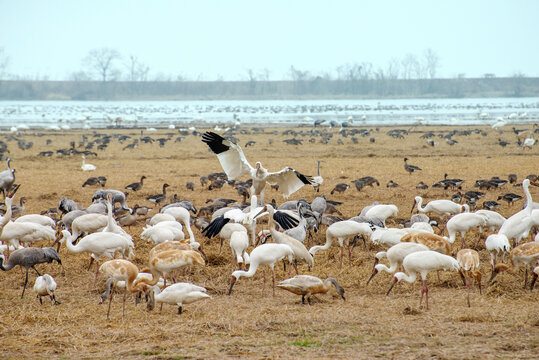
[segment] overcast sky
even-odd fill
[[[211,80],[221,77],[225,80],[246,79],[248,68],[258,72],[268,68],[271,79],[288,78],[290,66],[317,74],[327,72],[336,75],[335,67],[347,63],[371,62],[374,68],[385,68],[391,59],[403,59],[408,52],[421,57],[427,47],[433,49],[440,59],[437,77],[452,77],[460,73],[472,78],[491,72],[500,77],[520,72],[530,76],[539,76],[539,1],[531,0],[496,1],[492,0],[402,1],[315,1],[279,0],[263,1],[205,0],[179,1],[94,0],[90,1],[56,0],[0,0],[0,46],[10,58],[7,73],[30,77],[47,76],[51,79],[67,79],[71,73],[84,69],[81,61],[92,48],[108,47],[116,49],[124,56],[134,55],[150,67],[150,79],[160,74],[196,79]]]

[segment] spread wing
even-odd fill
[[[279,190],[283,191],[283,195],[286,199],[293,193],[300,189],[303,185],[308,184],[312,184],[312,177],[310,176],[304,175],[293,169],[289,167],[287,167],[280,171],[272,173],[268,173],[266,181],[271,184],[279,184]]]
[[[227,175],[229,180],[233,180],[245,174],[251,174],[254,170],[245,157],[241,147],[234,143],[213,132],[205,132],[202,136],[202,141],[207,144],[210,148],[217,156],[221,164],[223,169]]]

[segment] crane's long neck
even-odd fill
[[[235,275],[238,280],[241,277],[252,277],[256,272],[259,266],[258,262],[256,261],[251,261],[248,271],[239,270],[235,272]]]
[[[4,271],[7,271],[12,269],[15,265],[11,263],[8,260],[8,263],[5,267],[4,265],[4,261],[5,259],[3,255],[0,255],[0,269]]]
[[[529,186],[523,186],[527,201],[525,210],[531,215],[531,213],[533,209],[533,200],[531,194],[529,190]]]
[[[320,176],[320,160],[318,160],[317,163],[318,163],[318,167],[317,172],[318,176]]]
[[[187,218],[185,219],[181,218],[183,223],[186,228],[189,235],[189,239],[190,243],[195,242],[195,237],[193,232],[191,228],[190,219],[190,215],[191,214],[187,213]]]
[[[73,245],[73,242],[75,238],[75,235],[71,236],[71,235],[67,230],[63,230],[62,233],[65,239],[67,249],[72,252],[78,253],[83,251],[80,247],[79,245]]]
[[[417,273],[415,272],[411,272],[410,275],[403,273],[404,275],[401,280],[405,280],[407,282],[412,283],[416,281],[417,277]]]
[[[419,199],[417,202],[417,207],[420,212],[425,212],[425,209],[426,208],[422,207],[423,200],[424,199],[420,198]]]
[[[0,217],[0,235],[5,225],[11,220],[12,214],[12,206],[11,208],[12,203],[12,199],[8,197],[7,197],[5,201],[6,207],[6,211],[4,215]]]
[[[386,265],[382,264],[378,264],[377,263],[376,268],[379,272],[381,271],[385,271],[391,274],[395,272],[397,268],[397,263],[390,263],[391,266],[388,268]]]

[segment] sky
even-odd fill
[[[126,60],[131,54],[150,67],[149,79],[182,77],[191,80],[246,80],[250,69],[256,74],[267,72],[271,80],[289,79],[291,67],[317,75],[326,73],[336,76],[336,68],[341,65],[368,62],[376,69],[386,69],[391,59],[401,61],[409,53],[421,60],[426,49],[431,48],[440,59],[436,77],[451,78],[463,73],[467,77],[479,77],[486,73],[493,73],[499,77],[520,73],[529,76],[539,76],[539,47],[537,41],[539,33],[539,1],[531,0],[466,0],[438,1],[428,0],[362,1],[274,0],[266,1],[206,0],[179,1],[98,0],[86,1],[60,0],[0,0],[0,47],[9,58],[6,73],[28,78],[69,79],[72,73],[88,69],[81,60],[93,49],[106,47],[118,50]],[[116,65],[122,70],[126,69],[125,60]]]

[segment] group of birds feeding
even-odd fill
[[[423,283],[420,303],[425,295],[428,309],[428,289],[426,277],[430,271],[447,270],[458,271],[469,289],[469,277],[480,284],[479,257],[474,249],[461,249],[456,259],[450,256],[450,246],[455,240],[457,233],[461,233],[463,248],[465,232],[473,227],[500,228],[499,233],[488,236],[485,244],[492,257],[493,270],[490,282],[502,271],[513,272],[520,264],[530,265],[533,275],[532,290],[539,271],[539,243],[534,242],[516,246],[510,253],[511,266],[496,263],[498,255],[502,256],[510,251],[509,240],[514,239],[516,245],[529,234],[532,227],[539,225],[539,210],[535,209],[528,187],[531,183],[525,180],[522,185],[528,201],[526,208],[506,220],[495,216],[495,212],[472,213],[464,206],[448,200],[431,201],[423,207],[421,196],[415,199],[419,212],[453,217],[447,221],[448,238],[435,235],[428,221],[417,221],[408,229],[391,229],[385,227],[385,220],[398,213],[395,205],[375,205],[365,211],[364,218],[339,221],[327,227],[325,245],[316,245],[307,250],[303,241],[280,231],[296,229],[301,222],[306,230],[305,210],[306,206],[298,201],[296,205],[297,212],[292,214],[264,203],[264,191],[266,183],[277,184],[286,198],[306,184],[318,188],[323,180],[319,172],[317,177],[306,176],[289,167],[277,172],[268,172],[259,161],[252,167],[239,146],[215,133],[207,132],[201,138],[217,156],[230,181],[247,174],[252,180],[250,209],[237,211],[230,209],[217,216],[203,231],[210,237],[217,234],[229,240],[234,257],[240,269],[232,272],[229,294],[240,277],[252,277],[260,266],[268,266],[272,271],[272,282],[275,287],[274,265],[281,260],[287,260],[291,267],[302,261],[313,268],[316,252],[329,249],[334,240],[340,244],[342,263],[344,245],[353,246],[360,236],[368,237],[374,243],[388,248],[387,252],[376,253],[376,262],[369,283],[379,271],[395,273],[388,294],[396,283],[401,281],[414,282],[419,274]],[[124,287],[124,310],[126,292],[141,294],[146,293],[149,297],[148,308],[152,309],[156,302],[178,304],[178,312],[182,313],[182,305],[209,297],[204,288],[186,283],[177,283],[166,287],[167,274],[184,265],[204,265],[207,259],[191,230],[189,212],[183,205],[170,207],[151,220],[141,237],[157,244],[150,254],[147,272],[140,272],[134,264],[124,259],[112,259],[98,266],[100,256],[114,258],[118,253],[129,259],[135,247],[132,239],[112,218],[112,208],[115,201],[131,212],[120,192],[103,191],[94,195],[95,199],[105,198],[107,215],[86,214],[76,217],[70,225],[72,233],[65,229],[59,242],[64,243],[69,251],[91,253],[90,264],[95,260],[98,264],[96,274],[103,273],[108,277],[102,300],[109,299],[108,318],[114,287]],[[332,283],[343,300],[344,290],[334,277],[322,280],[310,275],[297,275],[279,283],[278,287],[299,295],[310,304],[312,294],[328,292]],[[27,268],[23,296],[28,279],[28,270],[41,262],[61,261],[54,248],[25,248],[15,250],[8,259],[0,256],[0,268],[7,271],[17,265]],[[256,243],[255,236],[256,220],[265,215],[269,215],[268,230],[259,240],[271,237],[274,242],[256,246],[251,253],[247,253],[250,233],[252,243]],[[53,303],[59,304],[54,295],[56,284],[50,275],[39,276],[34,288],[38,296],[50,296]],[[82,228],[81,218],[88,215],[96,222],[95,229]],[[422,169],[407,163],[405,158],[405,170],[411,174]],[[8,209],[1,221],[5,232],[11,216]],[[126,189],[136,191],[142,187],[143,176],[139,182],[128,185]],[[180,218],[191,236],[187,242],[181,226],[176,225]],[[322,214],[307,209],[318,225]],[[390,268],[378,262],[385,257],[390,261]],[[6,198],[6,208],[11,209],[11,195]],[[395,272],[400,264],[406,272]],[[83,233],[90,233],[77,242],[73,244]],[[12,239],[10,245],[18,247],[18,243]],[[250,266],[247,271],[240,268],[245,264]],[[163,196],[169,184],[163,184]]]

